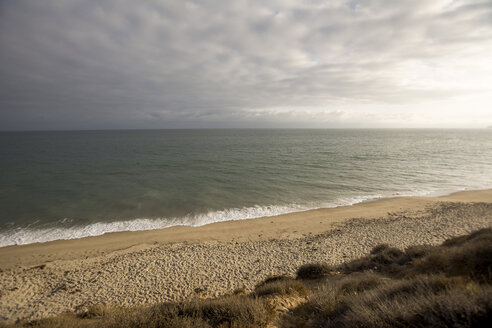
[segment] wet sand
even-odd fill
[[[384,243],[401,248],[417,244],[437,244],[448,238],[492,225],[492,190],[462,192],[442,197],[403,197],[379,200],[336,208],[314,210],[258,219],[224,222],[198,227],[175,227],[150,231],[113,233],[95,237],[0,248],[0,322],[11,322],[21,318],[37,318],[80,309],[90,304],[102,303],[128,306],[180,300],[198,294],[203,297],[221,295],[242,287],[249,289],[269,275],[293,274],[301,264],[316,262],[339,263],[365,254],[377,244]]]

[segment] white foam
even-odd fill
[[[248,219],[282,214],[311,209],[313,206],[304,206],[295,204],[287,206],[258,206],[242,208],[236,208],[211,212],[204,214],[179,218],[137,218],[130,220],[126,220],[110,222],[99,222],[80,227],[59,227],[45,228],[19,227],[5,231],[0,234],[0,247],[58,240],[74,239],[92,236],[96,236],[111,232],[132,231],[152,230],[175,226],[199,226],[217,222]],[[66,218],[58,222],[62,223],[72,221]]]
[[[394,196],[394,194],[384,195],[376,194],[378,195],[370,195],[342,198],[334,202],[326,203],[293,204],[282,206],[276,205],[235,208],[219,211],[215,211],[203,214],[178,218],[137,218],[130,220],[125,220],[109,222],[99,222],[90,224],[85,226],[40,228],[28,227],[19,227],[5,231],[0,234],[0,247],[15,245],[20,245],[58,240],[62,240],[75,239],[106,234],[112,232],[133,231],[152,230],[176,226],[200,226],[212,223],[219,222],[249,219],[278,215],[320,208],[328,208],[351,205],[380,198]],[[59,221],[61,226],[73,220],[66,218]],[[401,194],[398,196],[407,196],[407,194]]]

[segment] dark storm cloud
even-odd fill
[[[415,104],[430,99],[443,99],[487,91],[475,80],[458,85],[435,79],[443,72],[469,78],[469,61],[486,62],[486,50],[492,48],[492,2],[458,1],[247,1],[59,1],[55,0],[35,1],[0,1],[0,129],[137,128],[282,125],[294,122],[362,122],[373,114],[347,110],[347,105]]]

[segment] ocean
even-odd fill
[[[0,132],[0,246],[14,245],[99,235],[109,232],[147,230],[179,225],[197,226],[219,221],[247,219],[318,208],[348,205],[379,198],[412,195],[439,195],[461,190],[492,188],[492,129],[474,130],[378,129],[218,129],[214,130],[137,130],[38,132]]]

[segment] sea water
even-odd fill
[[[257,129],[232,129],[228,130],[148,130],[29,132],[0,132],[0,246],[93,236],[111,232],[155,229],[178,225],[197,226],[220,221],[248,219],[310,209],[348,205],[377,198],[412,195],[439,195],[461,190],[492,188],[492,129],[474,130],[393,130],[295,129],[279,130]]]

